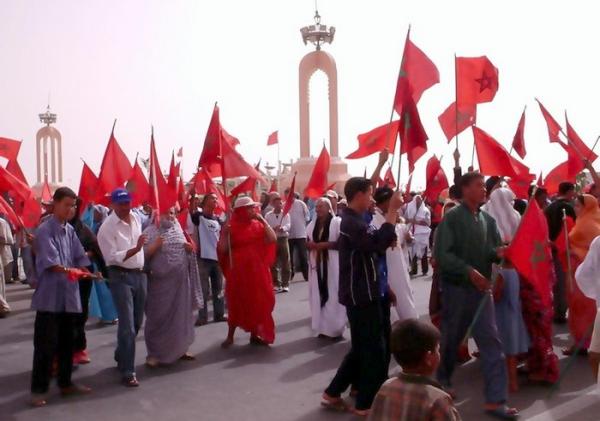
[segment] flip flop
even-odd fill
[[[501,405],[496,408],[492,410],[490,409],[486,409],[485,412],[489,415],[499,419],[508,420],[515,420],[519,418],[519,412],[514,408],[510,408],[506,405]]]

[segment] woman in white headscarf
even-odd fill
[[[505,261],[499,269],[495,293],[495,301],[496,321],[507,362],[509,378],[509,387],[512,393],[518,390],[517,367],[517,356],[528,351],[530,343],[529,337],[522,313],[520,297],[520,284],[519,275],[509,262]],[[515,196],[511,190],[501,186],[492,192],[486,206],[486,210],[496,221],[503,243],[507,244],[511,242],[517,230],[520,220],[520,215],[513,207]]]
[[[423,275],[427,275],[428,271],[428,265],[427,254],[429,245],[429,241],[431,233],[431,212],[420,195],[416,195],[406,208],[405,217],[411,233],[414,238],[410,250],[411,270],[410,275],[417,275],[417,267],[418,261],[420,258]]]
[[[309,251],[309,298],[312,320],[312,329],[321,337],[336,338],[341,337],[346,327],[347,319],[345,307],[340,304],[338,300],[339,274],[339,260],[336,246],[340,231],[340,224],[341,218],[334,215],[330,201],[326,198],[319,198],[315,205],[315,216],[307,228],[307,247]]]
[[[584,260],[578,267],[575,273],[575,277],[578,287],[585,296],[596,301],[597,311],[592,334],[590,345],[588,349],[588,355],[595,380],[598,378],[598,374],[600,361],[600,271],[600,236],[594,239]]]

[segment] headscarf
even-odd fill
[[[161,247],[157,252],[162,255],[168,264],[160,268],[156,265],[152,265],[152,272],[159,272],[160,277],[172,269],[172,265],[180,265],[185,261],[186,251],[184,245],[187,242],[182,229],[177,220],[173,220],[161,214],[159,226],[155,224],[151,224],[144,230],[144,234],[147,236],[145,245],[151,245],[159,236],[163,238],[163,243]]]
[[[316,251],[316,271],[319,290],[321,308],[325,305],[329,298],[328,291],[328,261],[329,257],[327,249]],[[329,242],[330,226],[332,220],[334,216],[330,199],[321,197],[315,202],[315,207],[321,203],[325,203],[329,207],[329,211],[323,222],[317,217],[315,221],[312,237],[313,242],[318,243],[325,242]]]
[[[520,222],[520,215],[513,207],[515,198],[515,194],[509,189],[504,187],[500,187],[493,190],[486,205],[486,212],[492,216],[495,220],[503,242],[508,243],[513,239]]]
[[[569,238],[572,252],[581,260],[585,258],[592,242],[596,237],[600,235],[600,208],[597,199],[593,196],[586,194],[582,195],[583,201],[582,209],[576,220],[575,225],[569,234]]]
[[[596,237],[592,242],[590,246],[589,251],[583,261],[578,267],[575,274],[576,281],[583,294],[588,297],[597,301],[597,306],[600,307],[600,279],[598,275],[600,272],[600,237]]]

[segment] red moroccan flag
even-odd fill
[[[3,167],[0,166],[0,191],[7,192],[15,199],[16,207],[15,205],[16,212],[21,218],[25,227],[32,228],[36,227],[39,222],[41,214],[41,207],[30,187],[21,181]]]
[[[289,212],[292,206],[295,199],[295,191],[296,173],[294,173],[294,174],[290,188],[283,207],[282,214],[282,220]]]
[[[449,143],[456,135],[457,135],[472,125],[476,124],[476,105],[472,104],[464,104],[459,107],[458,112],[457,111],[456,103],[454,101],[438,118],[439,123]]]
[[[515,194],[517,198],[522,199],[528,199],[529,188],[535,179],[536,178],[535,174],[531,174],[529,167],[519,161],[515,157],[509,156],[511,164],[515,171],[515,175],[508,180],[508,185]]]
[[[16,159],[12,159],[10,160],[9,160],[6,166],[7,171],[8,171],[25,184],[28,185],[28,183],[24,174],[21,168]]]
[[[44,181],[41,193],[41,198],[42,202],[46,202],[47,203],[52,201],[52,193],[47,181]]]
[[[168,176],[168,183],[169,187],[175,191],[177,191],[177,187],[178,185],[177,181],[179,176],[180,170],[180,163],[175,164],[175,156],[173,151],[172,156],[172,158],[170,164]]]
[[[228,134],[220,124],[219,109],[216,103],[214,108],[205,139],[202,152],[199,160],[198,167],[204,167],[214,177],[223,176],[223,167],[227,170],[226,178],[232,178],[246,176],[254,177],[262,183],[266,184],[265,180],[259,172],[251,165],[246,162],[241,155],[234,147],[240,142],[234,137]]]
[[[417,108],[412,96],[407,95],[402,109],[402,113],[400,121],[401,153],[406,153],[409,165],[409,172],[413,172],[415,165],[419,158],[423,156],[427,150],[427,135],[421,122]]]
[[[84,161],[81,175],[79,187],[78,197],[80,198],[81,202],[79,209],[78,208],[80,215],[85,211],[89,204],[93,203],[97,197],[98,182],[98,178],[86,163]]]
[[[558,188],[560,183],[565,181],[574,182],[576,177],[571,177],[569,173],[569,162],[565,161],[557,166],[549,172],[544,180],[544,185],[549,195],[552,195],[558,193]]]
[[[222,191],[214,182],[210,173],[205,169],[201,168],[194,176],[191,181],[195,193],[204,195],[210,193],[214,193],[217,197],[217,207],[221,210],[225,210],[225,200],[224,195]]]
[[[561,143],[559,136],[559,134],[562,130],[560,126],[552,116],[537,98],[535,99],[538,103],[542,114],[546,122],[549,136],[550,142],[556,142]]]
[[[10,139],[8,138],[0,137],[0,156],[8,159],[9,160],[16,160],[21,146],[21,141]]]
[[[397,187],[397,185],[394,178],[391,167],[388,167],[383,179],[384,185],[385,185],[393,189]]]
[[[269,135],[267,142],[267,146],[273,145],[278,143],[278,131],[275,131]]]
[[[0,195],[0,213],[4,214],[13,227],[13,228],[18,229],[23,227],[23,223],[20,217],[16,214],[14,210],[8,202]]]
[[[508,151],[486,132],[475,126],[472,127],[479,164],[479,170],[481,174],[491,176],[499,176],[518,177],[519,173],[513,166],[513,158],[509,155]]]
[[[23,202],[22,212],[20,216],[23,222],[23,225],[27,228],[34,228],[38,226],[41,217],[42,211],[39,203],[32,192],[30,196]]]
[[[255,200],[256,179],[248,176],[245,180],[231,190],[230,198],[232,199],[241,194],[246,194],[250,193],[250,196]]]
[[[310,198],[317,198],[322,196],[326,191],[328,184],[327,179],[327,175],[330,165],[330,156],[325,146],[323,146],[322,150],[316,162],[308,183],[304,191],[304,195]]]
[[[378,153],[387,148],[391,155],[395,150],[396,141],[400,125],[400,121],[398,120],[375,128],[368,132],[358,135],[357,139],[359,144],[358,149],[347,156],[346,159],[356,159],[365,157],[375,153]]]
[[[423,198],[432,203],[436,202],[441,192],[449,186],[447,178],[439,160],[434,155],[428,160],[426,168],[426,188],[423,194]]]
[[[530,200],[527,208],[522,218],[518,229],[511,243],[507,249],[505,255],[519,273],[531,283],[545,305],[551,305],[551,286],[550,282],[552,267],[552,257],[549,245],[549,238],[547,221],[543,212],[539,207],[535,200]]]
[[[157,156],[154,137],[152,133],[151,137],[150,154],[149,185],[150,185],[150,198],[149,202],[152,208],[157,211],[159,215],[164,213],[176,203],[177,199],[176,192],[169,186],[162,173]]]
[[[407,93],[412,96],[414,103],[417,103],[425,90],[438,83],[440,79],[438,70],[434,64],[410,39],[410,28],[407,34],[395,95],[394,106],[397,113],[401,115]]]
[[[456,57],[456,100],[460,107],[465,104],[477,104],[493,101],[499,86],[498,74],[498,70],[485,55],[480,57]]]
[[[518,124],[517,130],[514,136],[513,140],[512,147],[519,156],[524,159],[526,155],[526,150],[524,138],[525,116],[525,109],[524,109]]]
[[[269,193],[277,192],[277,179],[275,178],[273,178],[269,191]]]
[[[404,193],[403,198],[406,203],[407,201],[408,203],[410,194],[412,181],[412,174],[413,176],[412,172],[409,176],[409,178],[407,184],[406,184]]]
[[[150,185],[142,169],[139,164],[136,158],[132,171],[131,177],[127,182],[126,187],[132,198],[131,206],[136,207],[150,201],[151,194]]]
[[[115,189],[123,186],[131,175],[132,167],[127,157],[121,148],[114,136],[114,132],[111,132],[110,138],[101,164],[100,173],[98,177],[99,183],[98,196],[102,197],[110,193]]]
[[[577,158],[581,161],[587,160],[592,163],[599,157],[591,150],[587,146],[579,136],[571,125],[569,121],[565,111],[565,116],[568,144],[573,148]]]

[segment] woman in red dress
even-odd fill
[[[238,326],[251,334],[250,343],[264,345],[273,344],[275,337],[275,329],[272,313],[275,303],[270,268],[275,258],[276,234],[256,209],[256,204],[251,198],[244,196],[238,198],[235,202],[230,224],[224,226],[218,243],[219,261],[226,279],[225,293],[228,307],[228,321],[229,331],[226,339],[221,346],[225,348],[233,344],[235,331]]]

